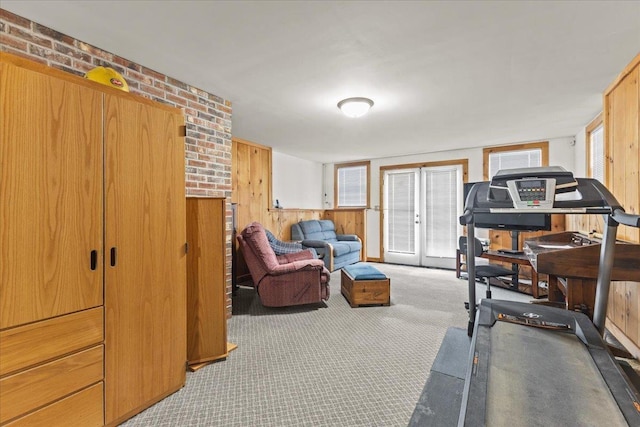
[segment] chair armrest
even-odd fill
[[[301,242],[303,247],[320,248],[326,248],[329,244],[329,243],[323,240],[304,240]]]
[[[276,257],[278,258],[279,264],[283,264],[290,263],[295,261],[312,259],[316,259],[315,249],[306,249],[298,252],[280,255]]]
[[[358,236],[353,234],[345,235],[347,234],[343,235],[338,235],[336,236],[337,240],[342,241],[358,241],[360,240]]]
[[[324,266],[324,261],[317,259],[309,259],[305,260],[300,260],[285,264],[281,264],[277,266],[272,270],[268,274],[273,276],[286,274],[302,270],[321,270]]]

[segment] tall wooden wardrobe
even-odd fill
[[[115,425],[184,386],[186,354],[186,283],[183,116],[180,111],[8,54],[0,53],[0,402],[0,425]]]

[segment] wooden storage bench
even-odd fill
[[[390,306],[390,279],[374,267],[367,264],[358,263],[344,267],[341,271],[341,292],[352,307],[357,307],[363,305],[379,305]]]

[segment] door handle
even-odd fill
[[[90,269],[93,271],[95,271],[97,267],[97,254],[98,256],[97,250],[91,250],[90,255]]]
[[[116,247],[112,247],[110,250],[110,265],[111,267],[115,267],[116,266],[117,258],[117,251]]]

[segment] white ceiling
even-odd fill
[[[227,99],[233,102],[232,135],[273,147],[275,151],[320,162],[345,161],[573,136],[601,110],[602,91],[640,51],[640,1],[409,1],[82,1],[2,1],[0,7]],[[357,120],[342,116],[336,106],[338,100],[353,96],[367,96],[376,102],[369,114]]]

